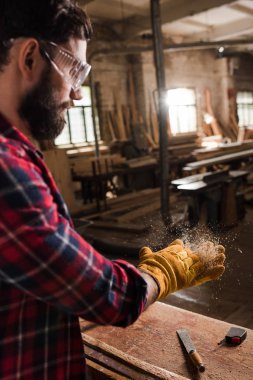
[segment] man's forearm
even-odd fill
[[[159,288],[156,282],[153,278],[153,277],[146,273],[142,272],[141,273],[141,274],[144,280],[146,281],[147,285],[147,300],[145,306],[145,310],[152,304],[157,300],[159,293]]]

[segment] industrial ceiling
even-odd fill
[[[235,1],[229,0],[160,0],[162,31],[164,40],[173,44],[200,44],[217,43],[222,42],[228,46],[229,51],[253,52],[253,0],[239,0]],[[147,38],[151,35],[150,6],[151,0],[80,0],[79,2],[87,11],[93,22],[104,26],[111,30],[118,39],[129,44],[134,43],[139,39],[143,38]]]

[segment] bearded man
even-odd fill
[[[182,241],[177,240],[163,250],[154,253],[148,248],[143,248],[140,253],[140,262],[137,268],[123,260],[109,261],[91,246],[75,231],[66,206],[44,161],[42,155],[33,144],[32,140],[54,139],[64,127],[66,110],[70,107],[73,101],[81,97],[80,87],[90,71],[90,66],[86,61],[86,47],[92,33],[90,22],[85,12],[71,0],[0,0],[0,227],[0,379],[7,380],[69,380],[80,380],[86,378],[84,354],[78,319],[82,317],[98,324],[109,324],[117,326],[126,326],[134,322],[143,311],[155,300],[181,288],[197,285],[220,276],[224,270],[224,248],[216,246],[217,256],[208,266],[203,263],[199,255],[184,247]]]

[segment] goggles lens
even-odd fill
[[[50,41],[40,41],[40,46],[42,50],[56,70],[63,78],[66,82],[70,83],[73,90],[76,91],[80,88],[90,71],[91,67],[88,63],[83,62],[79,59],[74,57],[69,51]]]

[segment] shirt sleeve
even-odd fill
[[[55,306],[65,312],[79,316],[99,324],[106,324],[126,326],[134,322],[143,310],[146,301],[147,285],[136,268],[125,261],[121,260],[111,261],[102,256],[73,229],[67,219],[59,213],[57,204],[54,199],[39,167],[29,160],[0,149],[0,173],[1,179],[0,194],[0,276],[1,280],[14,285],[32,297]]]

